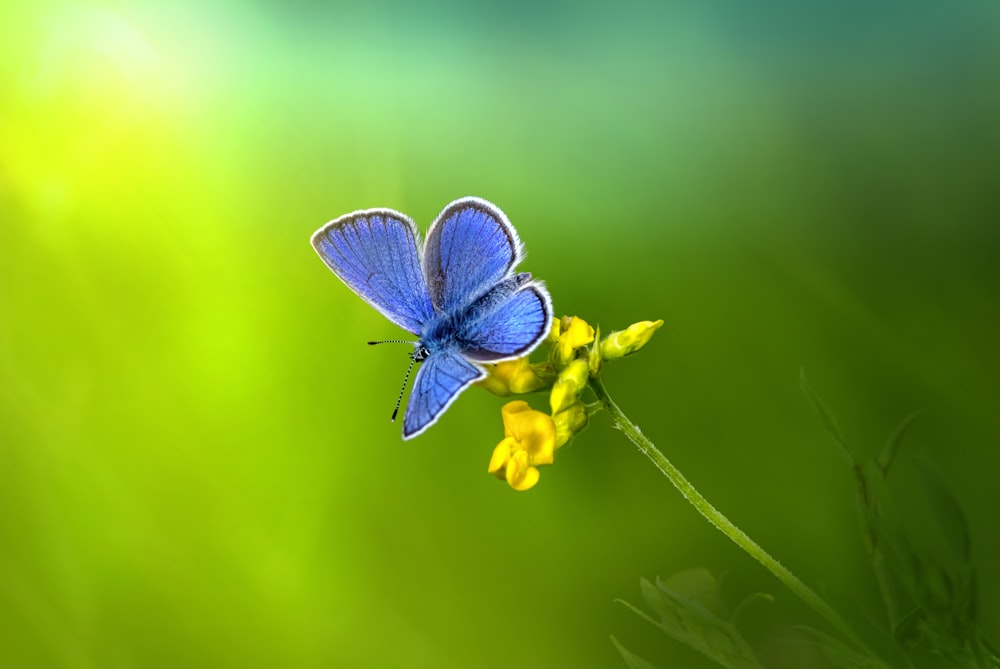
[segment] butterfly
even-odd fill
[[[348,287],[395,324],[418,337],[411,355],[411,365],[420,362],[403,420],[403,439],[411,439],[431,427],[464,389],[487,375],[483,365],[525,356],[547,337],[552,319],[552,300],[543,282],[532,279],[530,273],[513,271],[525,256],[523,246],[515,230],[501,210],[490,202],[472,196],[450,202],[431,224],[424,243],[414,222],[401,212],[383,208],[355,211],[331,221],[312,234],[311,243],[324,262]]]

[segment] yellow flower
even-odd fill
[[[565,316],[560,319],[553,319],[546,341],[550,346],[548,360],[531,365],[526,357],[489,366],[489,375],[478,384],[500,396],[551,388],[549,395],[551,416],[533,409],[524,401],[509,402],[502,409],[505,436],[493,451],[488,470],[516,490],[527,490],[536,485],[540,477],[538,466],[553,463],[554,451],[565,445],[588,424],[590,414],[598,405],[589,406],[580,399],[591,380],[598,378],[603,361],[624,357],[640,350],[663,324],[663,320],[636,322],[623,331],[614,332],[602,339],[600,333],[578,316]]]
[[[655,321],[644,321],[632,324],[625,330],[612,333],[600,343],[600,349],[601,357],[606,360],[624,357],[641,349],[650,339],[656,330],[663,325],[663,319]]]
[[[554,415],[566,408],[574,402],[587,384],[589,373],[589,365],[587,360],[577,359],[569,363],[560,373],[558,378],[553,386],[550,396],[550,405]]]
[[[569,362],[573,360],[578,349],[588,345],[594,341],[594,329],[582,319],[574,317],[563,317],[559,330],[558,340],[553,347],[553,359],[557,367],[561,368],[566,366]]]
[[[511,487],[517,490],[527,490],[534,486],[540,477],[537,465],[552,464],[556,437],[556,427],[551,417],[533,409],[524,401],[514,401],[506,404],[502,409],[505,437],[496,447],[489,465],[489,472],[505,479]]]
[[[520,358],[487,366],[488,376],[477,384],[498,396],[504,397],[513,394],[522,394],[537,390],[545,385],[545,381],[537,375],[525,356]]]

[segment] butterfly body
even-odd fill
[[[325,263],[345,284],[394,323],[419,337],[410,358],[421,363],[404,417],[403,436],[408,439],[428,429],[467,386],[486,375],[481,363],[493,363],[526,355],[545,338],[552,318],[551,299],[543,283],[531,280],[531,274],[512,271],[523,258],[523,248],[512,225],[495,205],[471,196],[449,204],[429,227],[426,243],[422,243],[414,222],[404,215],[388,208],[357,211],[329,222],[313,235],[312,244]]]

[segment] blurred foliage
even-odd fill
[[[916,414],[904,418],[875,457],[865,461],[857,460],[842,432],[835,414],[809,385],[803,369],[799,383],[828,434],[845,455],[855,475],[862,534],[882,599],[883,610],[858,620],[869,623],[864,630],[888,656],[891,666],[984,669],[1000,667],[1000,659],[979,628],[979,590],[972,561],[972,539],[959,503],[941,479],[935,467],[924,459],[916,459],[919,477],[914,486],[890,482],[888,476],[897,458],[902,441]],[[750,645],[733,623],[723,618],[722,594],[714,577],[704,568],[677,572],[664,583],[658,579],[655,587],[643,578],[639,583],[646,603],[659,617],[658,621],[628,603],[626,607],[725,668],[761,667]],[[873,651],[801,624],[797,628],[819,648],[807,665],[835,669],[885,669],[889,665]],[[627,665],[632,666],[636,656],[615,641]]]
[[[658,474],[600,417],[561,454],[539,488],[520,495],[486,474],[490,451],[503,434],[497,398],[471,390],[419,441],[403,444],[389,416],[406,365],[405,352],[363,345],[399,333],[326,271],[307,243],[313,230],[342,213],[373,206],[397,207],[425,226],[446,202],[469,193],[502,206],[528,247],[525,269],[546,281],[559,314],[582,314],[607,331],[643,317],[665,320],[639,364],[617,364],[604,379],[617,401],[716,504],[808,581],[870,609],[882,598],[856,541],[850,481],[836,453],[812,447],[817,435],[794,385],[802,366],[858,434],[881,434],[915,407],[925,412],[907,442],[936,461],[965,514],[978,587],[977,621],[987,639],[1000,632],[1000,536],[995,530],[1000,431],[1000,319],[996,177],[1000,144],[1000,9],[989,2],[687,3],[314,3],[13,0],[0,13],[0,667],[491,667],[524,666],[621,666],[609,633],[657,666],[711,666],[680,643],[661,650],[661,631],[633,629],[629,612],[612,605],[640,576],[704,565],[738,592],[772,591],[773,583],[686,508]],[[779,596],[773,618],[755,617],[765,639],[800,611]]]
[[[625,605],[650,622],[658,626],[669,636],[688,645],[727,669],[758,669],[762,667],[749,644],[731,621],[727,620],[722,609],[718,584],[709,571],[702,569],[693,569],[675,573],[665,582],[657,580],[655,585],[642,578],[640,584],[644,600],[657,616],[656,620],[629,604]]]

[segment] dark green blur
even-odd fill
[[[778,639],[794,624],[823,625],[786,590],[700,518],[623,436],[598,415],[529,492],[518,494],[485,472],[501,434],[500,399],[471,388],[427,434],[405,444],[389,418],[407,362],[406,347],[368,348],[363,342],[402,334],[328,272],[307,243],[314,229],[342,213],[375,206],[405,210],[423,227],[455,197],[478,194],[504,208],[529,249],[524,268],[547,281],[558,314],[577,314],[605,331],[661,317],[666,323],[640,354],[607,367],[604,383],[623,409],[719,508],[852,620],[877,609],[877,592],[858,533],[852,474],[798,389],[799,369],[836,412],[845,436],[862,453],[875,453],[901,418],[920,409],[904,449],[934,460],[968,515],[981,584],[981,620],[986,636],[1000,640],[1000,492],[1000,8],[992,2],[654,3],[375,3],[347,9],[332,3],[221,3],[209,8],[156,0],[91,3],[16,0],[0,10],[0,667],[189,667],[622,667],[609,635],[662,666],[704,667],[708,661],[663,638],[613,599],[639,600],[639,580],[701,565],[720,575],[733,603],[756,590],[777,596],[753,612],[756,639]]]

